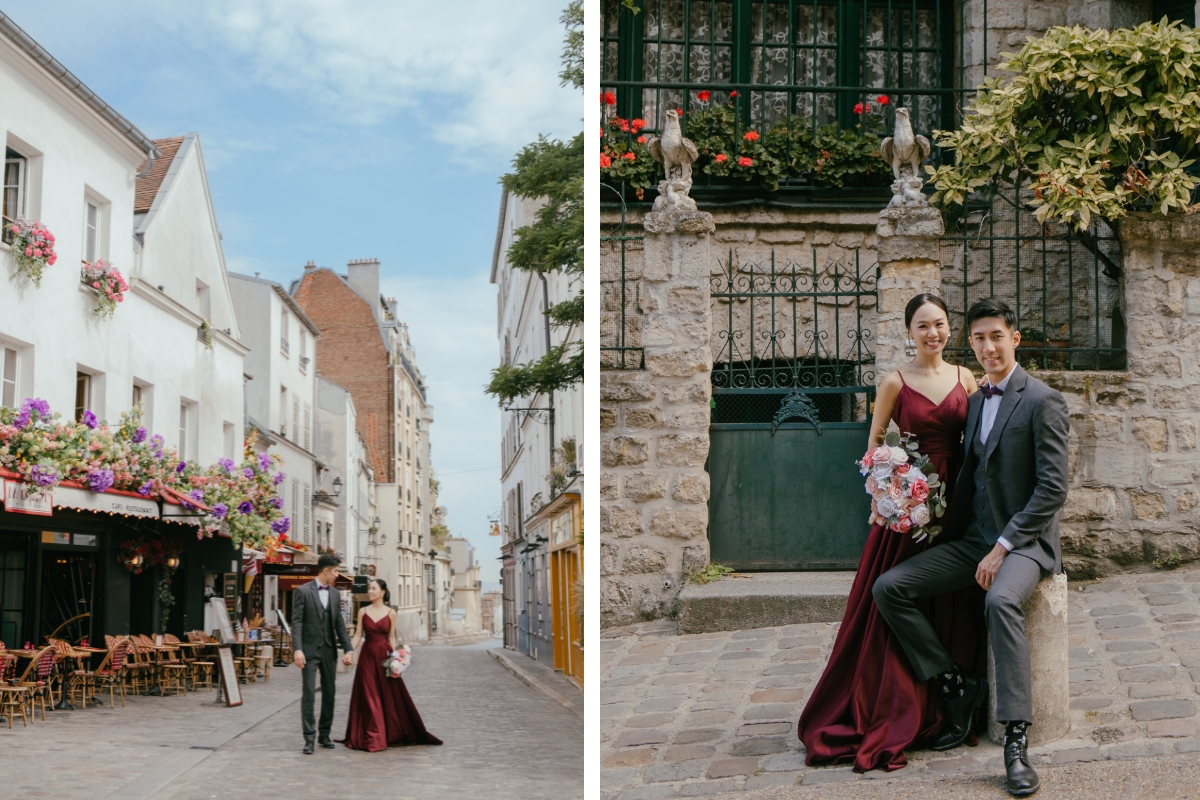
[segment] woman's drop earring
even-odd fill
[[[915,358],[916,352],[916,342],[911,338],[906,338],[905,345],[905,356],[910,359]]]

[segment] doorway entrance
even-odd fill
[[[83,637],[91,637],[95,594],[96,558],[94,554],[84,554],[61,551],[44,551],[42,555],[42,590],[39,641],[52,637],[78,643]]]

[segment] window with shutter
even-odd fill
[[[303,541],[310,542],[310,527],[311,523],[310,519],[311,511],[311,491],[309,483],[305,483],[304,486],[302,500],[303,504],[302,513],[302,529],[304,538]]]
[[[312,410],[310,405],[305,404],[304,409],[304,448],[311,452],[312,448],[311,435],[311,426]]]
[[[292,410],[291,438],[293,442],[300,443],[300,403],[298,397],[293,397]]]

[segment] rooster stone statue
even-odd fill
[[[919,190],[923,182],[919,173],[920,165],[931,153],[931,144],[926,137],[913,132],[908,110],[904,108],[897,108],[894,135],[883,140],[880,150],[882,158],[892,166],[895,180],[892,186],[893,196],[890,206],[926,206],[926,200]],[[917,184],[914,192],[913,183]]]
[[[666,114],[666,119],[662,135],[650,139],[647,146],[652,158],[664,165],[666,179],[660,182],[659,195],[654,204],[654,211],[695,210],[695,202],[688,196],[691,186],[691,165],[698,157],[698,152],[693,142],[683,137],[679,121],[679,112],[670,109]]]

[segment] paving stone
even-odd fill
[[[740,691],[747,687],[746,683],[735,681],[727,681],[724,680],[709,684],[702,688],[702,693],[723,693],[733,691]]]
[[[805,682],[811,679],[815,680],[815,676],[799,677],[791,675],[775,675],[762,678],[755,683],[755,689],[782,688],[787,688],[794,687],[799,682]]]
[[[1140,731],[1135,725],[1104,725],[1093,729],[1090,735],[1093,741],[1100,745],[1106,745],[1138,737]]]
[[[684,745],[669,748],[665,753],[663,758],[665,762],[674,763],[711,757],[716,752],[714,747],[707,745]]]
[[[724,732],[722,729],[714,728],[700,728],[684,730],[676,733],[672,739],[675,744],[688,744],[712,741],[719,739]]]
[[[1129,697],[1135,699],[1174,696],[1178,691],[1173,682],[1156,682],[1152,683],[1143,683],[1130,686]]]
[[[912,777],[918,774],[918,770],[916,770],[911,763],[897,770],[887,771],[880,769],[871,770],[861,774],[861,780],[898,780]]]
[[[734,756],[756,756],[777,754],[787,751],[790,743],[782,736],[764,736],[748,738],[734,744],[730,749],[730,754]]]
[[[714,661],[716,660],[718,653],[715,651],[701,651],[678,653],[670,657],[668,663],[674,665],[684,665],[697,664]]]
[[[628,675],[610,678],[605,678],[604,685],[607,688],[615,688],[625,686],[629,686],[641,684],[646,681],[647,675]]]
[[[695,712],[691,714],[687,721],[688,726],[704,726],[717,724],[726,722],[733,717],[733,713],[726,711],[717,711],[705,711]]]
[[[657,727],[668,724],[675,719],[676,715],[669,713],[657,713],[632,716],[624,722],[625,726],[631,728],[648,728]]]
[[[659,730],[634,730],[625,732],[616,740],[615,745],[620,747],[635,746],[663,743],[667,741],[668,736],[667,732]]]
[[[748,777],[745,782],[743,789],[745,791],[750,791],[762,788],[769,788],[773,787],[794,785],[799,781],[800,775],[796,773],[780,772],[776,773],[767,773]]]
[[[1081,697],[1070,700],[1070,706],[1071,710],[1079,710],[1088,711],[1110,707],[1113,701],[1109,698]]]
[[[1135,613],[1139,608],[1131,604],[1123,604],[1121,605],[1110,605],[1093,608],[1089,614],[1093,617],[1116,616]]]
[[[821,648],[815,647],[803,647],[786,650],[782,650],[777,652],[772,655],[771,660],[774,663],[786,662],[807,661],[824,658],[824,652]]]
[[[660,659],[659,654],[643,654],[639,655],[632,655],[625,658],[620,661],[621,666],[656,664]]]
[[[738,731],[737,736],[752,736],[771,735],[790,734],[795,728],[797,723],[789,722],[756,722],[743,724]]]
[[[1073,683],[1099,680],[1104,676],[1100,669],[1069,669],[1068,676],[1069,682]]]
[[[794,772],[802,770],[806,767],[805,761],[806,755],[803,753],[788,753],[773,756],[766,761],[764,768],[767,772]]]
[[[1167,745],[1163,742],[1141,740],[1143,741],[1134,741],[1111,745],[1103,749],[1109,759],[1118,760],[1147,756],[1160,755],[1167,752]]]
[[[759,650],[768,649],[771,643],[770,639],[758,639],[756,640],[741,640],[731,641],[725,644],[724,650],[728,651],[735,650]]]
[[[654,761],[656,751],[652,749],[634,749],[615,753],[602,760],[601,765],[605,767],[628,767],[645,765]]]
[[[642,714],[650,712],[665,712],[675,710],[687,698],[675,696],[670,697],[655,697],[644,701],[635,708],[635,713]]]
[[[1137,639],[1140,640],[1155,636],[1156,632],[1150,628],[1145,626],[1139,627],[1123,628],[1101,631],[1101,638],[1106,641],[1111,641]]]
[[[1160,737],[1179,738],[1192,737],[1200,735],[1200,730],[1194,720],[1187,719],[1153,720],[1146,725],[1147,734],[1151,737]]]
[[[623,789],[617,796],[617,800],[659,800],[676,796],[675,788],[671,786],[639,786]]]
[[[1200,619],[1200,614],[1190,613],[1173,613],[1160,616],[1157,618],[1163,622],[1181,622],[1192,621]]]
[[[712,640],[700,640],[696,641],[682,641],[676,644],[674,651],[676,654],[701,651],[714,650],[720,648],[720,643]]]
[[[777,644],[777,649],[789,649],[797,647],[813,645],[814,646],[822,646],[822,641],[820,637],[810,636],[802,636],[800,637],[791,637],[781,638]]]
[[[776,688],[759,691],[752,694],[750,699],[752,703],[789,703],[798,701],[804,697],[804,690],[799,688]]]
[[[944,774],[959,773],[967,771],[972,771],[980,768],[979,764],[974,758],[964,756],[956,758],[951,758],[932,760],[924,764],[929,771],[939,774]]]
[[[705,764],[701,762],[682,762],[684,763],[658,764],[647,767],[643,775],[643,780],[650,783],[657,782],[677,781],[689,778],[698,778],[704,771]]]
[[[764,669],[763,674],[768,676],[773,675],[793,675],[817,672],[823,666],[815,662],[795,662],[774,664]]]
[[[1179,623],[1164,623],[1162,627],[1164,631],[1172,631],[1193,630],[1197,628],[1197,624],[1190,622],[1181,622]]]
[[[721,780],[686,783],[679,786],[677,790],[678,796],[683,797],[709,796],[737,791],[739,788],[740,778],[727,778]]]
[[[720,654],[720,660],[725,661],[749,659],[757,659],[764,656],[761,652],[753,650],[739,650],[737,651],[727,652]]]
[[[1149,595],[1145,598],[1147,603],[1152,606],[1162,606],[1175,605],[1183,602],[1188,599],[1185,595],[1172,593],[1174,594],[1157,594]]]
[[[1174,677],[1175,669],[1168,666],[1144,666],[1119,670],[1118,675],[1119,680],[1124,683],[1160,681]]]
[[[1173,583],[1146,583],[1138,586],[1138,590],[1146,595],[1171,592],[1178,592],[1182,590],[1183,586]]]
[[[700,682],[704,676],[696,674],[692,675],[680,674],[674,674],[672,675],[662,675],[654,678],[652,682],[654,685],[671,686]]]
[[[1120,616],[1100,617],[1095,620],[1095,626],[1101,630],[1123,628],[1127,628],[1144,625],[1146,621],[1144,617],[1136,615],[1122,615]]]
[[[743,630],[733,632],[730,638],[734,640],[768,638],[776,635],[777,631],[772,628],[758,628],[760,629]]]
[[[711,762],[706,776],[710,779],[723,778],[738,775],[747,775],[755,773],[758,769],[759,759],[755,757],[744,757],[740,758],[723,759]]]
[[[1194,642],[1200,642],[1200,630],[1191,630],[1169,633],[1166,635],[1166,641],[1171,643]]]
[[[798,721],[798,711],[790,704],[764,704],[751,707],[742,715],[745,720],[790,720],[795,716]]]
[[[1058,750],[1051,754],[1050,764],[1062,764],[1078,762],[1098,761],[1104,759],[1104,755],[1099,747],[1085,747],[1083,748],[1077,748]]]
[[[1134,720],[1139,721],[1148,721],[1165,719],[1182,718],[1194,716],[1196,712],[1195,706],[1191,702],[1184,700],[1148,700],[1128,704]]]
[[[1174,744],[1174,748],[1177,753],[1183,753],[1200,752],[1200,739],[1181,740]]]
[[[1077,660],[1085,660],[1093,658],[1095,656],[1085,647],[1073,647],[1068,649],[1068,658],[1071,663],[1073,663]]]
[[[1127,652],[1159,649],[1159,645],[1155,643],[1142,641],[1117,641],[1106,644],[1106,650],[1110,652]]]
[[[819,784],[854,781],[856,776],[851,767],[828,767],[830,768],[811,769],[804,773],[800,784],[806,786]]]
[[[1141,651],[1139,652],[1128,653],[1112,657],[1112,663],[1117,666],[1134,666],[1155,663],[1161,661],[1163,657],[1160,651]]]
[[[1200,683],[1200,668],[1194,668],[1189,670],[1189,674],[1193,681]]]
[[[662,654],[670,647],[670,643],[666,642],[644,642],[632,646],[629,651],[631,655],[644,654]]]
[[[609,674],[615,677],[626,675],[642,675],[647,674],[653,671],[654,664],[645,664],[647,665],[625,666],[614,667]]]

